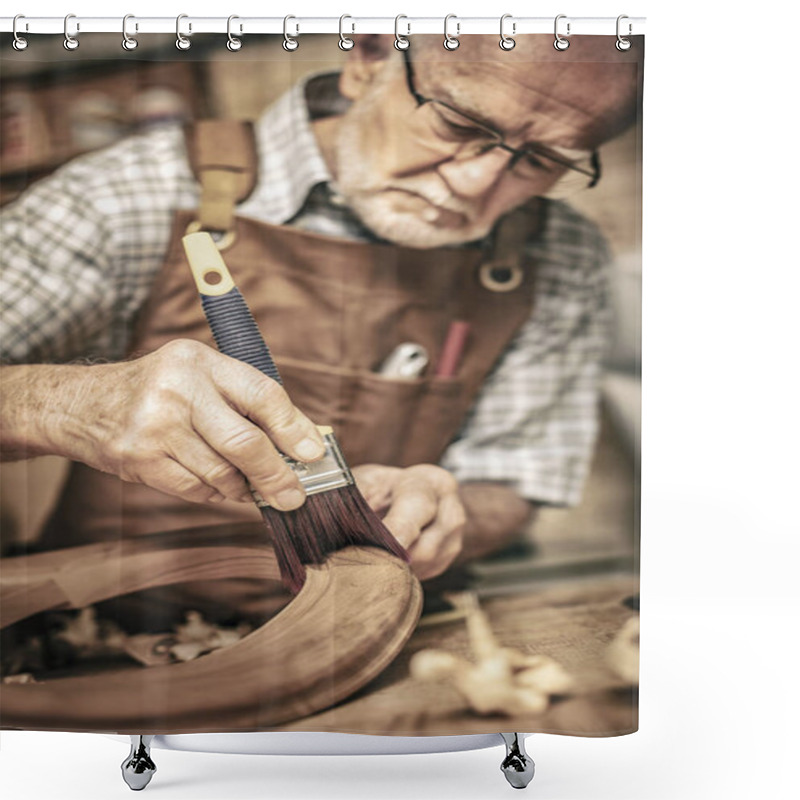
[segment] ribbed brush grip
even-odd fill
[[[282,381],[271,354],[243,297],[236,287],[222,296],[213,296],[201,295],[202,306],[217,345],[221,352],[251,365],[282,385]]]

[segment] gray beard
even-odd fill
[[[390,186],[376,184],[369,165],[364,160],[364,151],[358,118],[355,109],[340,124],[335,149],[337,164],[337,190],[347,204],[367,227],[376,235],[386,240],[402,246],[424,249],[461,244],[481,238],[488,233],[488,227],[471,225],[460,229],[440,228],[412,213],[398,211],[393,208],[391,196],[384,193]],[[395,184],[397,188],[415,190],[414,181],[407,179]],[[428,180],[424,185],[418,181],[422,197],[432,197]]]

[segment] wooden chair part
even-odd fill
[[[0,685],[0,728],[162,734],[200,732],[258,731],[309,715],[343,700],[375,677],[396,657],[416,627],[422,608],[422,589],[406,564],[379,548],[351,547],[333,553],[323,565],[308,568],[306,583],[298,595],[274,617],[236,643],[188,662],[53,679],[37,683]],[[3,559],[0,574],[0,628],[45,610],[74,609],[129,592],[188,581],[234,577],[279,581],[277,562],[261,525],[238,525],[179,532],[83,546]]]

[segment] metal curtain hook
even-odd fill
[[[395,19],[395,38],[394,47],[399,51],[403,51],[409,48],[410,43],[407,37],[410,33],[410,24],[407,23],[407,32],[406,36],[402,36],[399,32],[399,21],[402,19],[408,19],[406,15],[398,15]]]
[[[455,36],[451,35],[448,30],[448,24],[451,19],[457,19],[457,15],[453,14],[449,14],[445,17],[444,24],[444,40],[443,44],[444,48],[450,51],[456,50],[459,46],[460,43],[458,37],[460,34],[460,22],[456,21],[456,32]]]
[[[181,32],[180,28],[181,20],[188,18],[188,14],[179,14],[176,19],[176,47],[180,50],[188,50],[191,46],[191,40]],[[190,21],[188,28],[190,33],[192,29],[191,23]]]
[[[138,41],[127,33],[127,23],[129,19],[134,19],[134,15],[128,14],[123,17],[122,30],[123,39],[122,40],[122,46],[124,50],[130,51],[134,50],[138,45]],[[135,23],[135,29],[138,33],[138,23]]]
[[[506,19],[512,19],[512,14],[504,14],[500,20],[500,38],[499,47],[505,51],[511,51],[515,46],[515,41],[512,37],[505,34],[504,27]],[[512,21],[512,34],[516,34],[516,23]]]
[[[75,18],[76,14],[67,14],[64,19],[64,40],[63,45],[65,49],[72,51],[78,48],[79,42],[77,38],[70,35],[68,28],[69,20]],[[80,29],[79,23],[76,23],[76,34]]]
[[[340,17],[339,24],[339,35],[340,39],[338,45],[341,50],[348,51],[352,49],[355,43],[353,39],[344,36],[343,29],[344,21],[347,19],[353,19],[350,15],[345,14]],[[354,32],[355,27],[354,22],[351,26],[351,32]]]
[[[13,17],[12,33],[13,31],[13,40],[12,45],[15,50],[21,51],[27,48],[28,44],[28,40],[18,35],[17,26],[18,20],[25,19],[24,15],[19,14]],[[26,21],[25,26],[25,30],[28,31],[28,25]]]
[[[240,18],[235,15],[228,16],[227,27],[227,32],[228,40],[226,46],[231,52],[235,52],[241,49],[242,45],[241,39],[233,36],[232,34],[231,25],[232,21]],[[242,31],[242,26],[240,23],[239,28],[240,35]]]
[[[569,42],[567,38],[562,37],[558,30],[559,26],[559,20],[568,18],[565,14],[560,14],[555,17],[554,30],[555,39],[554,44],[555,49],[559,51],[565,51],[569,46]],[[569,22],[567,22],[566,29],[566,35],[569,36],[571,31],[570,30],[571,26]]]
[[[297,18],[292,15],[287,15],[284,19],[283,30],[284,40],[282,44],[285,50],[291,52],[297,49],[299,45],[297,39],[289,35],[287,28],[289,20],[294,20]],[[296,33],[299,33],[299,26],[297,24]]]
[[[622,37],[620,32],[621,26],[621,20],[630,18],[626,15],[620,15],[617,19],[616,27],[617,41],[615,45],[619,51],[627,51],[631,46],[630,40]],[[628,35],[631,35],[632,31],[632,24],[628,22]]]

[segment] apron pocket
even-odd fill
[[[426,380],[411,426],[410,434],[404,441],[401,462],[402,467],[423,463],[438,463],[447,447],[460,429],[471,400],[465,396],[465,386],[462,378],[434,378]]]
[[[317,424],[332,426],[348,465],[375,463],[392,466],[408,466],[419,463],[437,463],[445,449],[460,427],[465,411],[464,383],[462,379],[429,377],[410,379],[387,378],[376,373],[284,358],[275,359],[286,389],[293,402]]]
[[[338,429],[342,423],[352,389],[352,374],[328,365],[294,359],[280,358],[275,357],[275,361],[287,392],[292,402],[316,424],[333,426],[338,439]]]
[[[409,466],[416,463],[437,462],[441,453],[458,428],[461,418],[459,399],[464,385],[460,379],[424,378],[407,380],[389,379],[373,373],[360,373],[354,379],[352,402],[342,430],[342,445],[345,456],[352,465],[363,463],[376,463],[395,466]]]

